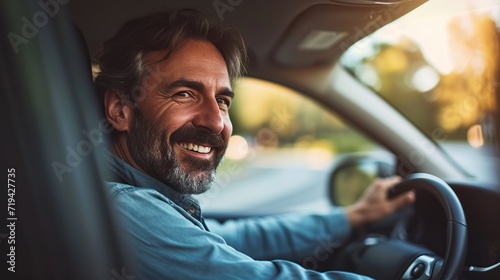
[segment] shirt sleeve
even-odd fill
[[[257,218],[248,218],[237,220],[232,220],[222,223],[212,220],[207,220],[207,225],[211,231],[224,238],[226,242],[237,250],[259,260],[286,259],[301,263],[307,267],[311,256],[316,256],[320,258],[331,254],[347,237],[350,231],[350,226],[343,208],[336,208],[325,214],[295,214],[290,214]]]
[[[295,263],[283,260],[263,261],[258,261],[228,245],[221,236],[198,227],[173,208],[171,202],[154,190],[123,190],[112,195],[116,211],[131,246],[137,279],[146,279],[150,280],[161,279],[270,279],[369,279],[359,275],[336,271],[321,273],[311,270],[307,270]],[[314,223],[314,218],[307,223]]]

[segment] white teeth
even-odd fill
[[[199,153],[203,153],[205,154],[210,152],[211,151],[211,147],[207,147],[195,144],[189,143],[180,143],[179,145],[185,149],[198,152]]]

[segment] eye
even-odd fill
[[[187,98],[191,96],[189,92],[185,91],[180,91],[182,92],[178,92],[173,95],[174,99],[176,97],[183,98]]]
[[[226,107],[227,108],[229,108],[231,104],[231,100],[228,98],[220,97],[216,99],[217,102],[222,105]]]
[[[180,104],[190,104],[194,102],[195,102],[196,98],[194,94],[192,92],[188,91],[178,91],[171,96],[171,99],[175,102],[179,103]]]

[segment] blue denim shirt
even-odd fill
[[[182,195],[155,179],[135,169],[110,153],[106,157],[108,165],[121,182],[105,182],[113,203],[132,247],[136,264],[137,279],[292,279],[368,279],[358,275],[335,271],[323,273],[305,269],[301,265],[283,259],[292,259],[308,267],[313,267],[320,260],[325,260],[348,234],[350,228],[345,213],[340,209],[335,209],[326,214],[291,214],[274,217],[244,219],[220,224],[214,221],[204,221],[198,202],[190,196]]]

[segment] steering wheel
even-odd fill
[[[426,191],[435,197],[441,205],[447,218],[447,241],[444,259],[440,258],[425,248],[402,241],[380,236],[368,236],[362,240],[349,245],[343,255],[350,258],[349,264],[354,272],[367,275],[379,279],[438,279],[451,280],[456,278],[463,271],[467,248],[467,229],[465,216],[460,202],[450,186],[440,179],[432,175],[421,173],[416,173],[409,176],[392,188],[387,197],[391,198],[412,189]]]

